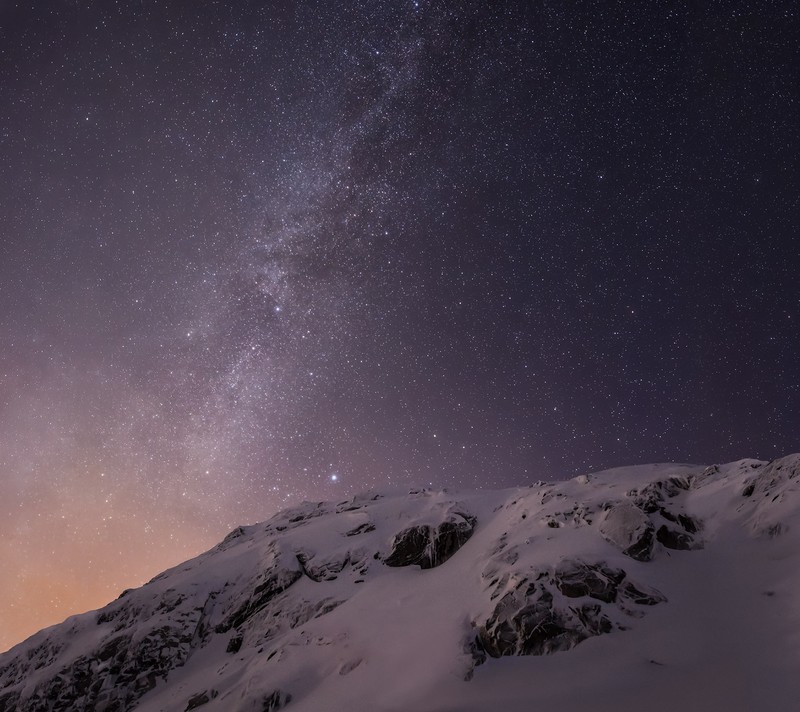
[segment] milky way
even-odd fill
[[[238,523],[260,520],[298,500],[342,498],[372,487],[504,487],[642,461],[715,462],[747,456],[768,458],[798,449],[800,418],[798,171],[797,13],[793,3],[720,3],[701,11],[686,3],[598,4],[581,11],[559,3],[427,3],[91,2],[3,3],[0,7],[0,508],[0,649],[69,614],[95,606],[213,544]]]

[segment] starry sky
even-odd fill
[[[748,456],[766,459],[800,450],[800,228],[798,12],[794,2],[519,2],[167,0],[7,0],[0,10],[0,650],[69,614],[97,607],[166,568],[213,545],[230,529],[306,499],[339,499],[372,487],[507,487],[640,461],[721,462]]]

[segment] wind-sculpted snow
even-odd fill
[[[369,493],[339,503],[304,503],[263,523],[236,528],[213,550],[166,572],[100,610],[75,617],[41,632],[0,657],[0,712],[89,710],[99,712],[319,710],[519,710],[557,705],[560,710],[584,709],[587,691],[605,691],[593,700],[592,709],[781,709],[782,695],[800,693],[790,671],[800,662],[796,645],[800,607],[796,605],[800,467],[800,456],[791,456],[769,463],[747,460],[720,466],[655,465],[621,469],[513,490],[459,493],[418,490],[403,494]],[[749,683],[765,690],[756,704],[733,683],[715,683],[727,664],[740,671],[745,664]]]

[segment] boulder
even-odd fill
[[[620,549],[622,553],[638,561],[649,561],[652,557],[654,542],[654,528],[649,518],[639,507],[628,501],[614,506],[607,510],[600,523],[599,529],[602,536],[608,541]]]
[[[433,568],[447,561],[471,536],[475,529],[476,518],[458,513],[451,515],[442,523],[435,527],[428,525],[417,525],[403,530],[393,538],[389,555],[384,560],[385,564],[392,567],[418,565],[423,569]]]

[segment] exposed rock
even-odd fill
[[[625,572],[620,569],[614,569],[601,564],[590,565],[579,562],[565,562],[556,569],[555,576],[555,584],[564,596],[575,598],[588,596],[609,603],[615,600],[619,583],[625,578]]]
[[[118,655],[125,648],[130,644],[130,636],[121,635],[106,642],[97,653],[97,657],[99,661],[104,662],[109,659]]]
[[[383,561],[389,566],[399,567],[422,563],[425,559],[433,537],[432,528],[426,524],[405,529],[395,536],[392,542],[390,554]]]
[[[450,515],[448,519],[435,528],[428,525],[417,525],[404,530],[395,536],[392,542],[390,554],[385,558],[384,563],[389,566],[398,567],[412,565],[418,565],[423,569],[433,568],[445,562],[471,537],[476,524],[476,518],[458,513]]]
[[[251,598],[246,601],[228,621],[224,626],[228,629],[238,626],[248,618],[263,608],[273,598],[284,591],[301,577],[302,573],[298,570],[278,570],[263,583],[256,587]]]
[[[615,627],[610,614],[615,610],[627,615],[638,617],[641,613],[630,609],[628,605],[649,606],[666,601],[665,597],[659,592],[629,581],[624,570],[607,566],[604,562],[590,563],[566,559],[553,570],[542,570],[516,575],[507,574],[494,583],[495,590],[489,599],[495,599],[499,593],[504,592],[484,624],[479,626],[474,646],[466,645],[475,664],[480,664],[485,653],[493,657],[509,655],[539,655],[568,650],[587,638],[608,633]],[[559,601],[558,594],[572,600],[568,603]]]
[[[534,585],[523,595],[512,592],[507,593],[498,603],[489,619],[479,628],[478,639],[482,650],[492,657],[499,657],[507,655],[540,655],[570,649],[587,637],[611,630],[611,622],[601,614],[599,608],[591,605],[574,609],[560,610],[553,606],[553,594],[544,587]]]
[[[220,550],[225,550],[237,540],[248,533],[248,531],[252,530],[252,527],[239,526],[230,532],[217,547]]]
[[[316,582],[320,582],[328,580],[335,580],[337,576],[350,562],[350,552],[338,553],[326,558],[322,558],[311,555],[304,552],[300,552],[296,555],[301,568],[302,572],[312,580]]]
[[[332,503],[324,502],[304,502],[297,506],[286,509],[279,513],[276,518],[284,523],[280,526],[276,526],[276,530],[292,529],[303,525],[316,518],[329,514],[333,510]]]
[[[139,709],[203,710],[218,706],[252,712],[282,710],[295,692],[319,702],[327,685],[358,685],[397,660],[394,650],[384,661],[386,639],[399,646],[415,641],[404,653],[413,657],[420,644],[435,647],[447,676],[494,656],[553,653],[568,650],[588,638],[631,628],[667,597],[643,582],[667,580],[680,593],[680,581],[671,577],[664,549],[699,549],[705,529],[724,539],[730,525],[761,536],[782,536],[798,522],[796,498],[800,485],[800,457],[760,465],[748,461],[706,472],[665,467],[655,483],[648,469],[574,482],[487,493],[461,495],[457,501],[441,492],[421,491],[409,496],[362,497],[335,504],[304,504],[263,523],[235,529],[219,546],[158,576],[100,610],[77,616],[0,656],[0,712],[133,712]],[[447,619],[439,629],[458,638],[432,641],[430,630],[409,631],[408,637],[392,638],[398,621],[392,616],[395,588],[409,621],[431,617],[416,615],[416,607],[437,606],[436,615]],[[464,548],[452,566],[403,577],[379,564],[433,568]],[[786,581],[764,579],[756,584],[772,606],[781,604]],[[793,540],[758,543],[765,556],[779,557],[790,551]],[[377,596],[390,626],[360,612],[373,606]],[[476,528],[476,520],[464,511],[483,512],[481,534],[464,547]],[[664,560],[647,566],[629,560],[649,561],[657,547]],[[714,561],[718,538],[709,538],[707,562]],[[695,506],[709,517],[707,523],[690,514]],[[663,619],[679,622],[680,605]],[[675,472],[693,472],[691,478],[667,477]],[[395,537],[384,538],[393,521]],[[426,582],[443,595],[432,596]],[[710,563],[708,576],[719,575]],[[179,671],[190,660],[191,670]]]
[[[185,710],[187,712],[208,703],[211,699],[208,694],[206,690],[202,692],[194,695],[188,700]]]
[[[646,485],[634,495],[634,503],[643,511],[647,513],[657,512],[661,504],[667,498],[673,498],[686,491],[691,488],[691,480],[683,477],[671,477],[664,480],[655,481]]]
[[[0,712],[15,712],[19,709],[18,704],[20,696],[19,692],[15,691],[12,691],[4,694],[0,694]]]
[[[624,554],[636,560],[643,561],[648,561],[652,558],[653,544],[653,527],[649,526],[642,534],[638,540],[629,547],[623,550]]]
[[[365,492],[355,496],[351,499],[338,503],[336,507],[336,512],[339,513],[356,511],[362,509],[371,503],[381,499],[383,495],[373,492]]]
[[[371,522],[364,522],[346,533],[345,536],[351,537],[370,532],[375,530],[375,525]]]
[[[301,600],[294,604],[285,608],[282,612],[282,618],[289,628],[295,628],[304,624],[313,618],[317,618],[323,616],[337,608],[343,601],[331,598],[325,598],[319,601],[313,601]]]
[[[618,547],[624,554],[638,561],[649,561],[652,557],[654,542],[654,528],[649,518],[640,508],[630,502],[624,502],[610,508],[600,522],[600,532],[606,540]]]
[[[294,567],[288,567],[282,562],[289,557],[281,557],[278,551],[273,551],[271,565],[260,575],[261,581],[254,589],[251,595],[245,598],[231,616],[222,624],[217,626],[216,633],[222,633],[239,626],[249,618],[261,610],[273,599],[294,584],[303,574],[296,557],[291,557],[294,561]]]
[[[663,525],[656,531],[656,539],[667,548],[675,550],[689,550],[696,548],[692,537],[688,534],[684,532],[680,532]]]
[[[678,523],[682,526],[684,530],[691,534],[698,533],[702,528],[702,522],[687,515],[683,514],[678,514]]]
[[[93,657],[79,656],[69,665],[61,668],[58,673],[35,686],[23,708],[13,701],[3,709],[4,698],[0,698],[0,712],[25,709],[58,712],[81,709],[113,711],[130,709],[139,698],[155,686],[159,679],[165,679],[169,671],[184,664],[190,651],[192,636],[186,629],[165,625],[153,630],[136,642],[131,642],[130,636],[118,636],[105,643]],[[109,689],[113,689],[113,700],[110,694]]]
[[[291,695],[283,693],[277,690],[266,696],[262,699],[262,712],[276,712],[281,709],[291,701]]]
[[[626,581],[620,590],[620,595],[637,605],[644,606],[653,606],[667,601],[666,597],[658,591],[630,581]]]

